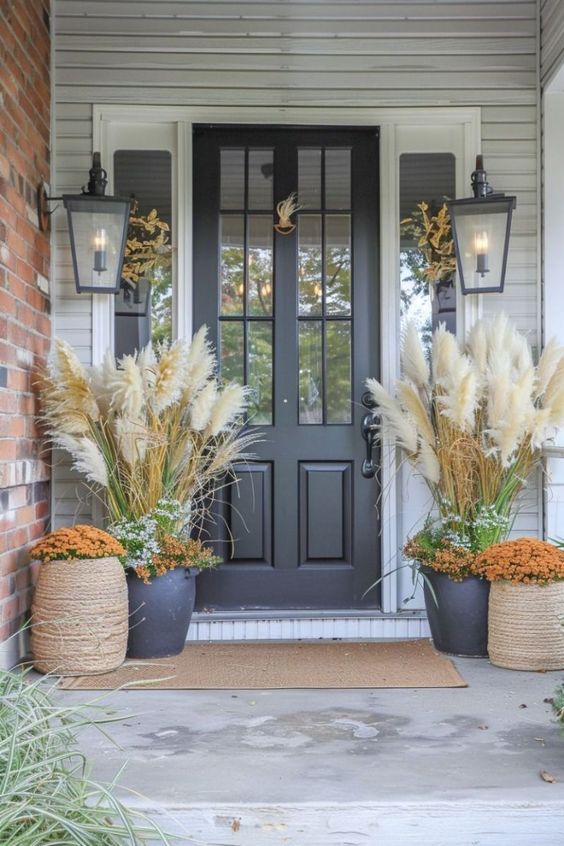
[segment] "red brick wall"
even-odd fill
[[[48,350],[50,333],[48,286],[50,256],[49,236],[39,231],[35,195],[40,180],[50,180],[50,64],[49,0],[0,0],[0,643],[17,629],[29,607],[32,575],[27,552],[30,543],[44,532],[49,514],[49,473],[41,457],[35,422],[36,402],[33,390],[34,370],[43,361]]]

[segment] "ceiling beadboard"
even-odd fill
[[[541,0],[540,16],[541,34],[540,67],[541,83],[544,87],[549,83],[555,73],[561,66],[564,59],[564,2],[560,0]]]

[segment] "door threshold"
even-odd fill
[[[275,640],[349,639],[360,640],[383,639],[398,640],[429,637],[429,629],[425,613],[421,611],[404,611],[387,614],[377,610],[344,610],[324,611],[259,611],[199,612],[194,614],[188,633],[188,641]]]
[[[387,619],[426,618],[425,610],[408,610],[392,612],[384,612],[377,608],[371,609],[287,609],[280,610],[270,609],[255,609],[194,611],[192,618],[192,622],[210,622],[256,620],[285,620],[290,619],[294,620],[325,619],[329,618],[338,619],[357,619],[368,618]]]

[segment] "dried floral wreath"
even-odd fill
[[[159,268],[165,269],[170,266],[172,258],[172,250],[169,239],[170,226],[159,218],[157,210],[153,209],[146,216],[138,215],[138,203],[134,201],[130,217],[122,273],[122,278],[133,286],[141,279],[153,273]]]
[[[456,269],[456,260],[450,218],[445,202],[434,216],[429,213],[429,205],[424,201],[420,201],[411,216],[400,221],[401,233],[414,239],[418,248],[424,256],[426,266],[422,272],[427,282],[435,284],[448,278]]]

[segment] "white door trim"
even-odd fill
[[[380,126],[380,281],[381,381],[391,387],[399,373],[399,204],[399,155],[401,151],[401,129],[404,136],[411,129],[415,139],[419,128],[441,128],[447,135],[450,129],[459,135],[457,146],[457,193],[460,197],[469,192],[469,177],[480,149],[481,111],[479,107],[395,108],[205,107],[182,107],[106,104],[95,104],[93,108],[93,150],[100,151],[108,172],[111,188],[112,168],[109,138],[110,126],[115,137],[118,126],[167,124],[176,130],[177,240],[177,283],[174,327],[176,337],[189,337],[192,333],[192,146],[192,125],[196,123],[255,124],[279,125]],[[378,507],[382,530],[381,537],[382,572],[386,575],[382,583],[382,611],[396,612],[398,605],[397,557],[402,538],[398,517],[398,497],[401,489],[397,482],[393,450],[390,444],[384,444],[381,487],[385,494]],[[113,342],[112,296],[95,295],[93,299],[92,328],[92,361],[97,364]],[[467,297],[459,305],[460,331],[474,320],[479,310],[479,298]]]

